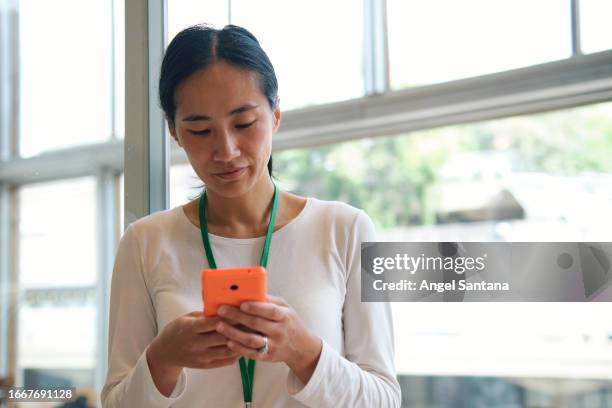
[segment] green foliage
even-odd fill
[[[340,200],[365,210],[381,229],[400,225],[431,224],[435,222],[436,200],[433,187],[440,178],[440,169],[448,158],[458,153],[496,151],[505,153],[513,159],[513,171],[534,171],[557,175],[578,175],[584,172],[612,172],[612,104],[602,104],[571,110],[447,127],[391,137],[372,138],[316,148],[286,151],[275,155],[275,174],[284,188],[301,195],[330,200]]]

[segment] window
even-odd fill
[[[112,29],[111,1],[77,0],[62,0],[50,2],[24,0],[19,2],[20,81],[19,112],[20,145],[18,150],[22,156],[32,156],[48,150],[70,147],[76,145],[103,141],[111,137],[112,129]]]
[[[581,45],[583,53],[589,53],[606,50],[612,48],[612,27],[609,22],[609,16],[612,15],[612,3],[608,0],[580,0]]]
[[[97,277],[96,224],[97,219],[95,185],[93,177],[30,185],[19,190],[18,249],[18,274],[21,299],[18,312],[18,329],[17,382],[27,386],[72,386],[93,388],[94,368],[96,364],[97,328],[96,281]]]
[[[479,0],[450,1],[440,0],[418,0],[414,1],[388,0],[387,9],[391,87],[396,89],[443,82],[523,67],[571,57],[571,9],[569,1],[549,0],[540,1],[520,0],[501,0],[497,1]]]
[[[363,92],[362,56],[363,18],[362,2],[347,0],[326,1],[318,0],[297,3],[278,0],[265,0],[256,2],[248,0],[234,0],[230,3],[232,7],[231,22],[245,27],[255,35],[268,55],[275,69],[279,84],[280,108],[286,110],[317,104],[339,101],[362,96]]]
[[[228,19],[229,5],[227,0],[168,0],[168,6],[167,4],[168,15],[167,19],[168,23],[168,43],[174,38],[178,32],[192,25],[202,23],[207,23],[219,28],[228,24]]]
[[[19,271],[20,285],[25,288],[80,286],[94,285],[96,281],[96,220],[95,183],[92,178],[79,179],[31,185],[21,188],[19,192]]]
[[[182,205],[196,198],[202,190],[203,183],[202,182],[194,171],[190,164],[178,164],[170,167],[170,208]]]
[[[414,132],[407,135],[368,139],[321,147],[280,152],[275,157],[276,174],[285,187],[301,195],[345,201],[364,209],[377,225],[379,241],[608,241],[612,224],[609,213],[612,203],[612,102],[573,109]],[[609,379],[612,374],[612,325],[607,317],[612,313],[612,305],[605,303],[453,303],[393,303],[396,351],[396,366],[399,374],[413,382],[422,376],[479,376],[510,377],[532,386],[535,381],[522,381],[529,377]],[[559,396],[547,390],[546,395]]]
[[[114,60],[114,88],[113,123],[112,121],[114,138],[124,139],[125,131],[125,8],[125,2],[120,0],[112,0],[113,12],[113,32],[114,38],[112,43]]]
[[[277,177],[289,188],[301,194],[346,201],[364,209],[374,220],[385,239],[402,240],[430,240],[447,239],[488,241],[607,240],[612,223],[606,209],[612,205],[612,165],[609,158],[612,154],[612,103],[605,103],[581,108],[414,132],[410,134],[360,140],[311,149],[291,150],[277,154],[275,165]]]
[[[124,189],[125,183],[125,176],[123,172],[119,177],[118,188],[118,201],[119,199],[118,206],[119,212],[118,216],[119,222],[118,221],[119,229],[119,237],[122,236],[125,229],[125,187]]]

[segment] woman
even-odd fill
[[[207,188],[199,198],[179,207],[153,214],[130,224],[120,242],[112,278],[109,341],[109,369],[102,395],[103,407],[239,407],[252,404],[256,407],[399,407],[400,389],[394,373],[392,325],[389,304],[360,302],[360,242],[376,240],[373,224],[364,212],[342,203],[305,198],[278,190],[272,180],[271,144],[281,120],[274,69],[253,35],[243,28],[231,25],[219,30],[198,24],[179,33],[168,47],[163,60],[159,85],[160,98],[172,137],[184,150],[192,167]],[[270,241],[267,268],[269,302],[244,302],[240,308],[223,306],[215,318],[203,317],[199,272],[215,263],[219,268],[258,265],[266,239]],[[256,361],[254,376],[248,371],[248,360]],[[204,245],[209,241],[211,254],[207,256]]]

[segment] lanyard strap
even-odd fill
[[[246,359],[242,356],[239,360],[242,382],[244,399],[245,405],[249,406],[252,400],[252,396],[255,366],[256,360]],[[199,217],[201,233],[205,251],[210,269],[216,269],[217,267],[212,251],[212,248],[210,243],[205,215],[206,190],[205,189],[199,200]],[[278,199],[279,193],[275,183],[273,183],[274,187],[274,193],[271,212],[265,240],[260,261],[260,265],[265,268],[267,265],[268,256],[278,205]]]

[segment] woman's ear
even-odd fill
[[[274,121],[273,132],[276,133],[279,127],[281,122],[281,118],[280,103],[280,97],[277,96],[276,101],[276,106],[274,112],[273,111]]]
[[[172,137],[177,143],[181,148],[182,146],[182,145],[177,135],[176,129],[173,123],[174,122],[169,121],[166,115],[165,117],[168,124],[169,133],[170,133]]]

